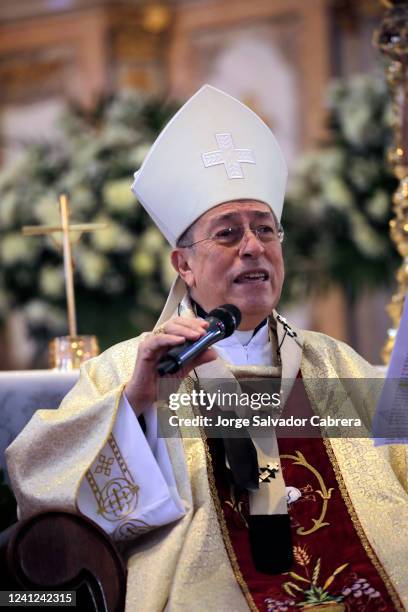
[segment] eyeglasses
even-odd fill
[[[255,228],[246,228],[242,226],[235,226],[224,228],[218,231],[212,236],[199,240],[188,245],[182,245],[182,248],[189,248],[199,243],[210,240],[220,245],[233,247],[239,244],[248,230],[254,234],[261,243],[279,242],[282,243],[284,238],[284,231],[281,225],[277,228],[271,225],[261,225]]]

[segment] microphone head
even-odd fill
[[[238,307],[234,305],[230,304],[225,304],[214,309],[207,315],[213,317],[214,317],[220,320],[223,324],[225,328],[225,337],[229,337],[239,326],[241,321],[241,313]]]

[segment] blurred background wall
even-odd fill
[[[291,170],[304,152],[324,139],[326,131],[325,89],[331,79],[369,72],[379,66],[379,58],[371,43],[372,34],[381,17],[380,3],[375,0],[224,0],[115,0],[20,0],[0,3],[0,160],[4,168],[13,163],[34,138],[52,138],[56,131],[55,120],[67,101],[91,110],[102,95],[133,89],[182,102],[206,81],[237,97],[252,108],[271,126],[283,148]],[[348,341],[369,360],[378,362],[388,323],[384,308],[392,291],[362,292],[351,314],[341,289],[332,288],[328,293],[291,307],[287,313],[295,322]],[[32,352],[18,314],[13,314],[2,331],[0,369],[32,367]]]

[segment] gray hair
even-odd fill
[[[178,247],[182,248],[186,247],[194,242],[194,230],[195,222],[187,228],[181,235],[177,240],[176,245]]]

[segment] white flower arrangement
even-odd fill
[[[149,253],[144,250],[140,250],[135,252],[132,257],[131,262],[131,267],[135,272],[140,274],[145,277],[150,277],[154,271],[155,267],[155,261],[153,257]]]
[[[36,249],[34,244],[28,245],[22,234],[15,231],[5,235],[0,244],[0,258],[4,267],[5,267],[23,263],[29,261],[35,254]]]
[[[53,267],[48,265],[43,267],[40,271],[40,276],[39,281],[41,290],[44,295],[53,298],[61,298],[64,294],[64,272],[62,266],[58,267]]]
[[[70,108],[61,118],[59,136],[55,141],[37,142],[28,145],[26,152],[16,163],[0,172],[0,323],[5,320],[12,309],[18,307],[24,312],[33,337],[43,341],[58,333],[67,333],[65,310],[65,297],[61,247],[61,235],[28,237],[21,236],[21,228],[25,225],[60,225],[58,194],[66,190],[70,199],[71,219],[73,223],[102,222],[108,224],[106,229],[80,236],[72,234],[79,333],[97,333],[102,347],[138,333],[153,323],[161,308],[168,285],[168,269],[162,265],[165,241],[130,190],[133,174],[140,166],[157,134],[177,108],[130,92],[101,102],[92,114],[85,114],[79,109]]]
[[[320,147],[302,156],[290,180],[283,216],[285,235],[284,251],[286,262],[286,298],[294,300],[303,299],[308,292],[323,290],[333,283],[341,285],[351,300],[364,288],[390,285],[399,259],[388,235],[388,224],[391,214],[392,194],[396,187],[396,181],[387,165],[386,155],[392,136],[389,96],[383,78],[375,75],[364,75],[332,82],[327,95],[329,137]]]
[[[120,179],[108,181],[105,185],[103,191],[103,196],[108,209],[113,212],[119,211],[120,212],[127,212],[136,204],[135,198],[130,189],[131,181],[127,178],[125,179]]]

